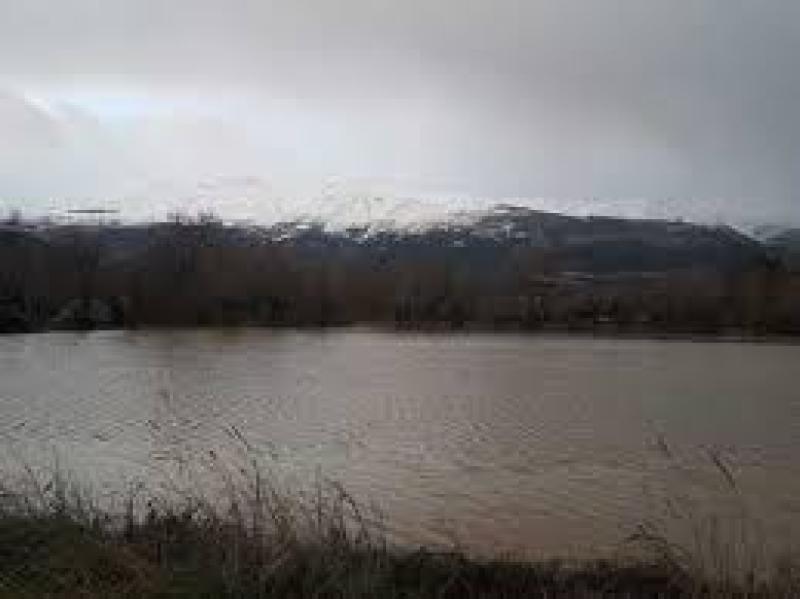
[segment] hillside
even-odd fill
[[[476,265],[491,265],[508,258],[507,254],[527,249],[547,253],[557,270],[606,273],[621,272],[662,272],[687,268],[732,270],[741,269],[763,257],[764,249],[761,244],[729,227],[712,227],[688,223],[653,220],[635,220],[607,217],[576,217],[505,205],[492,210],[473,214],[455,221],[435,223],[420,229],[379,228],[356,225],[340,231],[327,228],[324,223],[283,223],[267,229],[270,238],[309,251],[327,251],[332,248],[351,248],[395,258],[406,256],[420,257],[431,256],[454,257],[472,261]]]
[[[269,225],[227,225],[210,215],[146,224],[113,224],[7,225],[0,229],[0,331],[161,325],[323,325],[365,322],[410,326],[479,326],[523,328],[629,328],[652,331],[745,331],[790,334],[800,331],[800,281],[769,243],[762,243],[731,228],[669,221],[570,216],[505,205],[422,226],[402,227],[387,222],[335,227],[320,220],[299,220]]]
[[[796,271],[800,271],[800,229],[791,228],[779,231],[765,238],[763,242],[768,249],[786,263],[788,267]]]

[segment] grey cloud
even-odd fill
[[[643,197],[659,203],[676,197],[694,200],[669,204],[693,217],[716,218],[728,209],[732,220],[800,219],[800,114],[800,73],[794,64],[800,53],[800,4],[794,0],[605,1],[455,0],[391,2],[383,0],[295,1],[149,0],[0,0],[0,89],[12,90],[16,99],[57,96],[70,90],[106,90],[115,94],[143,94],[157,102],[181,94],[208,100],[233,96],[236,108],[221,114],[142,115],[137,127],[107,119],[95,124],[59,112],[47,126],[34,115],[9,116],[11,100],[0,100],[0,123],[7,141],[0,148],[10,166],[1,171],[0,192],[23,189],[35,175],[23,165],[37,155],[49,156],[35,177],[51,177],[57,187],[116,193],[120,178],[193,177],[234,170],[273,174],[364,176],[412,181],[417,185],[488,196]],[[85,163],[92,156],[115,177],[95,176]],[[42,188],[30,183],[31,195]]]

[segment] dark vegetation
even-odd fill
[[[25,487],[0,484],[0,599],[53,598],[297,598],[499,598],[654,599],[687,598],[730,599],[787,599],[796,597],[800,587],[797,570],[788,562],[766,577],[725,560],[726,549],[715,544],[715,570],[709,572],[657,531],[642,527],[635,540],[642,545],[637,557],[587,561],[480,559],[460,551],[415,549],[390,545],[382,527],[336,483],[320,483],[308,494],[288,494],[279,490],[256,468],[241,485],[227,487],[227,494],[214,501],[186,494],[167,499],[133,494],[116,510],[102,509],[60,475]]]
[[[19,599],[31,597],[125,597],[132,598],[181,597],[202,598],[318,597],[322,598],[395,597],[467,598],[472,597],[600,597],[661,598],[686,596],[668,572],[655,566],[614,566],[604,562],[571,568],[559,563],[532,565],[498,562],[471,562],[461,555],[424,552],[392,553],[381,547],[339,536],[282,547],[252,536],[249,530],[186,512],[159,515],[147,523],[135,522],[123,533],[105,531],[66,516],[4,517],[0,523],[1,558],[0,573],[0,597]]]
[[[438,226],[422,232],[371,232],[361,228],[331,233],[316,225],[288,224],[265,228],[224,225],[210,214],[193,218],[176,216],[168,222],[145,225],[32,225],[13,219],[0,227],[0,331],[155,326],[324,326],[357,323],[380,323],[403,328],[451,328],[472,327],[650,333],[724,333],[766,335],[800,334],[800,272],[791,252],[783,253],[780,245],[759,243],[729,228],[660,221],[636,221],[611,218],[578,218],[505,207],[468,225]]]

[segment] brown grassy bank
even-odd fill
[[[18,479],[0,485],[0,598],[165,598],[169,597],[238,598],[292,597],[339,598],[362,597],[477,598],[481,597],[672,598],[685,597],[787,599],[800,596],[800,577],[790,563],[778,564],[768,579],[755,572],[728,571],[725,577],[711,576],[686,551],[652,528],[641,527],[636,539],[641,549],[639,558],[602,561],[524,563],[510,560],[478,560],[457,551],[433,551],[395,547],[388,542],[381,525],[336,483],[319,483],[311,493],[293,494],[281,491],[256,467],[247,471],[246,482],[231,488],[223,501],[210,501],[198,495],[166,498],[139,493],[113,508],[102,508],[60,473],[44,479],[32,476],[21,486]]]

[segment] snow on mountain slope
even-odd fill
[[[560,200],[544,198],[499,200],[404,189],[381,182],[335,179],[315,188],[286,181],[277,182],[253,176],[221,176],[190,184],[181,184],[170,181],[158,181],[142,186],[116,201],[101,201],[90,199],[52,201],[46,210],[52,217],[72,209],[99,208],[117,210],[122,221],[146,221],[161,220],[171,213],[197,214],[210,211],[229,222],[248,222],[261,225],[273,225],[279,223],[314,223],[334,231],[355,227],[373,230],[422,230],[447,224],[470,224],[502,204],[549,212],[556,212],[577,216],[605,214],[627,217],[664,217],[668,212],[653,214],[647,211],[643,201],[614,202],[597,199]]]
[[[278,225],[318,226],[327,231],[344,231],[348,229],[363,229],[368,233],[383,231],[421,232],[435,228],[472,226],[481,221],[484,228],[488,226],[487,217],[502,214],[507,222],[508,209],[516,208],[576,217],[607,216],[628,219],[675,219],[680,212],[668,203],[654,204],[641,200],[616,200],[597,198],[569,200],[543,198],[498,200],[412,191],[399,192],[396,186],[379,182],[337,179],[315,188],[284,181],[277,183],[264,178],[249,176],[220,176],[189,184],[180,184],[173,181],[157,181],[142,186],[118,200],[74,199],[53,200],[36,210],[25,210],[26,216],[48,216],[56,220],[85,218],[74,211],[99,209],[113,212],[114,218],[124,222],[150,222],[163,220],[175,212],[190,215],[213,213],[227,222],[271,226]],[[776,227],[749,227],[737,228],[759,242],[776,234]],[[498,222],[499,227],[509,225]]]
[[[319,224],[327,230],[340,231],[354,227],[376,230],[419,230],[446,223],[469,222],[491,208],[494,201],[427,195],[412,196],[397,193],[383,185],[356,185],[340,181],[331,182],[320,189],[310,191],[299,186],[281,185],[256,177],[214,177],[190,186],[164,182],[153,183],[141,188],[118,201],[75,200],[52,203],[47,211],[53,216],[71,209],[103,208],[117,210],[120,220],[136,222],[162,220],[172,213],[192,214],[213,213],[228,222],[249,223],[268,226],[283,223]]]

